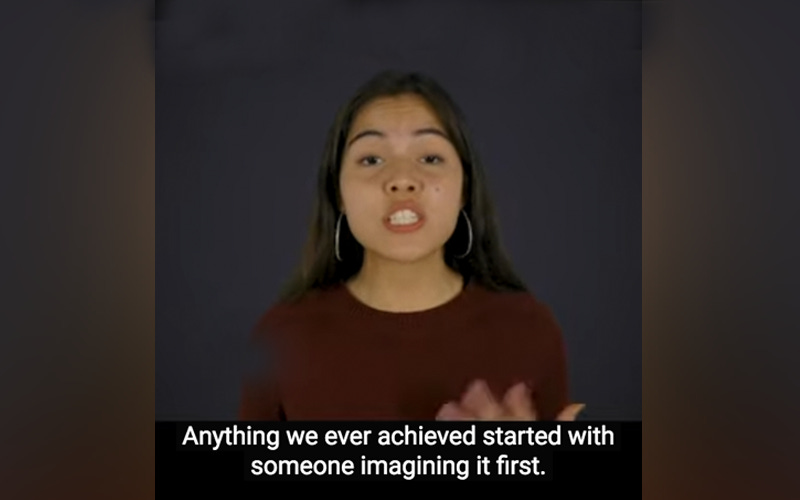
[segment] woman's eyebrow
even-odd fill
[[[357,140],[365,137],[372,136],[381,138],[385,138],[386,134],[378,130],[372,129],[367,129],[360,132],[351,139],[347,145],[349,147]],[[429,128],[424,128],[414,131],[413,136],[434,135],[440,136],[446,140],[450,140],[446,133],[440,129],[435,127],[427,127]]]

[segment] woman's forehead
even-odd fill
[[[349,136],[352,137],[366,129],[374,129],[387,133],[400,133],[411,134],[420,129],[433,128],[444,130],[441,121],[429,103],[422,97],[412,94],[378,98],[366,104],[356,115],[351,128]]]

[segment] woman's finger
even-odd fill
[[[458,404],[454,402],[448,402],[447,404],[443,405],[437,414],[436,420],[441,421],[451,421],[472,420],[471,416],[466,412],[462,410]]]
[[[585,407],[585,404],[571,404],[566,407],[558,416],[556,419],[558,421],[572,421],[576,420],[578,413],[582,411]]]
[[[492,394],[487,384],[483,380],[478,380],[472,384],[464,396],[461,402],[461,407],[466,411],[474,415],[474,417],[480,420],[502,420],[505,416],[502,408]]]
[[[527,386],[523,383],[519,383],[509,389],[504,397],[503,402],[508,418],[512,420],[529,421],[536,419],[536,412]]]

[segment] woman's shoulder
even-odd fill
[[[474,326],[477,332],[490,332],[492,342],[504,348],[513,349],[526,359],[531,352],[548,353],[557,353],[561,351],[563,342],[562,328],[551,306],[531,291],[503,291],[481,288],[475,292],[475,306],[468,323]]]
[[[552,307],[532,292],[527,290],[498,290],[477,284],[473,286],[474,310],[482,314],[502,318],[504,322],[523,322],[528,325],[559,327]]]
[[[257,322],[254,330],[255,336],[265,336],[272,335],[283,330],[283,326],[290,323],[295,323],[299,320],[305,322],[322,321],[326,311],[336,307],[336,302],[341,299],[341,286],[333,286],[322,289],[314,289],[298,297],[278,299],[264,312]]]
[[[549,305],[541,299],[533,292],[526,290],[513,290],[497,289],[479,284],[470,284],[476,303],[480,303],[493,310],[511,313],[528,314],[536,315],[546,313],[550,311]]]

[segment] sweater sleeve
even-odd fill
[[[536,309],[536,327],[539,336],[540,354],[537,372],[537,382],[533,397],[535,406],[539,420],[550,421],[555,420],[559,413],[569,404],[568,385],[568,375],[565,348],[561,329],[551,309],[544,304],[538,303]]]
[[[243,384],[239,410],[239,420],[246,421],[272,421],[285,420],[278,391],[275,384],[268,380],[264,380],[258,377],[253,376],[246,379]]]
[[[248,356],[249,370],[242,383],[238,413],[239,419],[245,421],[268,421],[285,420],[276,373],[275,366],[273,362],[275,345],[268,336],[270,319],[274,313],[270,312],[261,319],[254,329],[250,340]]]

